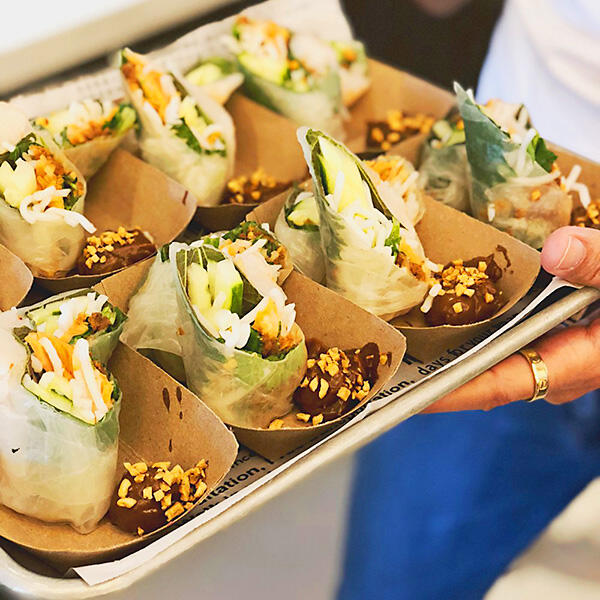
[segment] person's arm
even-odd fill
[[[546,364],[549,372],[549,386],[546,401],[556,404],[572,401],[586,393],[600,388],[600,318],[585,326],[574,326],[547,334],[532,344]],[[486,410],[512,402],[531,398],[535,386],[531,369],[525,358],[518,354],[511,356],[427,408],[424,412],[440,412],[479,409]],[[542,251],[542,265],[546,271],[578,284],[600,287],[600,231],[575,227],[564,227],[554,232],[547,240]]]

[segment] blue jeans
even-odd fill
[[[479,600],[507,566],[592,478],[600,474],[600,397],[590,394],[572,403],[557,408],[542,401],[533,404],[515,403],[486,413],[479,411],[418,416],[403,423],[361,451],[356,469],[343,578],[339,594],[341,600],[362,600],[368,598],[403,600]]]

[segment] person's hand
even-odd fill
[[[600,387],[600,318],[586,327],[573,326],[543,336],[532,345],[547,365],[549,376],[549,386],[546,401],[556,404],[568,402]],[[534,390],[534,380],[530,365],[522,355],[516,354],[509,357],[427,408],[424,412],[438,412],[479,409],[486,410],[515,401],[531,398]],[[600,287],[600,231],[577,227],[563,227],[549,236],[542,251],[542,265],[545,270],[572,283]]]

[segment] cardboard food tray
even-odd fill
[[[491,322],[504,314],[522,298],[532,286],[540,269],[540,253],[511,236],[456,210],[425,197],[426,207],[425,215],[416,228],[428,258],[442,264],[458,259],[468,260],[478,256],[495,255],[501,267],[507,266],[499,283],[507,303],[492,318],[469,325],[457,326],[446,325],[431,327],[425,325],[424,318],[417,306],[409,313],[390,322],[407,337],[408,353],[422,360],[428,360],[445,349],[461,343],[488,328]],[[247,218],[270,224],[271,230],[288,196],[284,193],[255,209]],[[511,264],[505,262],[504,251]]]
[[[29,291],[33,282],[33,278],[32,274],[23,261],[11,252],[5,246],[0,245],[0,310],[7,310],[12,307],[18,305],[25,297]]]
[[[155,168],[124,150],[116,149],[101,169],[89,182],[85,206],[85,216],[96,226],[98,234],[107,229],[116,230],[119,226],[136,227],[149,233],[157,247],[172,241],[184,230],[193,217],[196,206],[196,200],[185,188]],[[45,288],[55,293],[67,290],[91,286],[109,274],[103,275],[71,275],[55,278],[36,277],[36,281]]]
[[[269,176],[283,182],[291,182],[305,178],[307,174],[306,164],[296,137],[297,126],[291,121],[236,92],[225,106],[234,121],[236,136],[236,156],[234,168],[234,178],[243,175],[249,176],[260,167]],[[223,204],[212,207],[198,207],[194,220],[207,231],[218,231],[231,229],[238,225],[257,204]]]
[[[229,470],[237,454],[237,444],[234,437],[213,412],[200,402],[198,398],[132,349],[120,344],[109,362],[109,367],[119,383],[123,393],[120,417],[119,458],[117,478],[121,477],[123,471],[122,462],[155,462],[168,460],[187,469],[203,458],[209,461],[206,481],[208,488],[203,498],[220,483]],[[114,559],[142,546],[173,527],[185,514],[159,530],[141,538],[122,532],[104,518],[97,529],[86,535],[79,534],[68,525],[47,523],[16,513],[0,504],[0,536],[22,546],[59,570],[78,565]]]
[[[389,353],[389,361],[380,367],[378,380],[365,398],[343,417],[315,426],[310,426],[298,421],[293,413],[284,418],[284,427],[279,430],[233,427],[239,441],[269,459],[275,459],[335,427],[344,419],[360,410],[378,393],[396,371],[406,350],[405,338],[391,326],[336,294],[294,271],[286,280],[282,287],[289,301],[295,304],[297,316],[296,321],[301,328],[307,340],[316,339],[327,346],[336,346],[343,349],[359,347],[369,341],[377,342],[381,353]],[[127,311],[129,300],[138,288],[152,262],[147,260],[121,273],[102,281],[96,289],[107,295],[112,303]],[[273,415],[265,420],[265,428],[271,419],[282,415]]]

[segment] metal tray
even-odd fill
[[[194,546],[229,526],[300,481],[319,468],[344,455],[355,451],[402,421],[419,412],[442,396],[458,387],[600,299],[600,291],[589,288],[583,288],[572,292],[534,313],[476,352],[403,393],[383,407],[324,443],[271,480],[270,485],[264,485],[187,535],[142,566],[107,582],[92,586],[79,579],[61,579],[42,574],[43,566],[27,553],[5,542],[0,540],[0,597],[4,592],[15,598],[41,598],[65,600],[98,597],[124,590],[149,574],[163,567]]]

